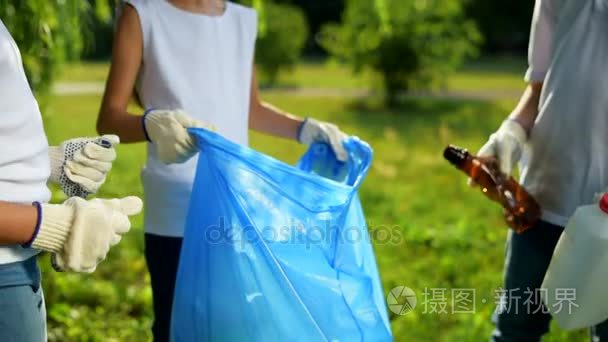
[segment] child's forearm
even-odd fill
[[[102,112],[99,116],[97,123],[97,130],[99,134],[115,134],[119,136],[122,143],[133,143],[146,141],[142,123],[142,116],[129,113],[125,111],[106,109],[102,108]]]
[[[127,143],[145,141],[145,137],[141,117],[127,112],[129,101],[133,94],[137,77],[143,58],[143,34],[141,30],[141,23],[136,9],[132,6],[125,6],[119,19],[113,46],[112,60],[100,111],[97,124],[97,130],[101,133],[111,133],[116,134],[121,138],[121,142]]]
[[[5,202],[0,201],[0,244],[23,244],[29,241],[32,237],[37,224],[38,214],[36,207],[29,205],[22,205]]]
[[[254,130],[264,133],[293,140],[297,140],[298,129],[304,120],[289,113],[283,111],[275,107],[268,103],[261,102],[252,106],[249,119],[249,127]]]
[[[533,83],[529,84],[516,107],[509,116],[509,119],[516,121],[523,127],[528,134],[529,134],[533,126],[538,113],[538,109],[540,97],[542,90],[543,83]]]

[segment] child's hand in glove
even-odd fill
[[[203,128],[211,130],[216,130],[213,126],[192,118],[184,112],[180,110],[150,110],[143,117],[143,124],[146,137],[155,147],[159,159],[166,164],[175,163],[182,163],[188,160],[198,152],[194,140],[187,131],[187,128]]]
[[[94,194],[105,181],[107,173],[109,172],[116,157],[116,152],[114,148],[120,141],[118,136],[114,135],[103,135],[105,136],[93,138],[77,138],[65,141],[61,145],[49,147],[49,155],[51,167],[51,176],[49,180],[61,185],[63,191],[69,196],[76,196],[86,197],[87,194]],[[74,189],[73,186],[77,186],[82,189]]]
[[[99,263],[104,260],[110,248],[119,243],[123,234],[127,233],[131,227],[129,216],[138,214],[142,210],[143,202],[137,197],[132,196],[119,199],[95,199],[88,201],[78,197],[73,197],[67,200],[62,204],[42,204],[36,203],[39,209],[38,223],[34,235],[28,245],[35,248],[55,253],[55,263],[61,270],[90,273],[94,271]]]
[[[495,133],[492,134],[486,143],[479,151],[477,157],[495,157],[498,161],[500,169],[505,174],[510,175],[521,157],[523,149],[527,139],[527,134],[522,126],[517,122],[513,120],[506,120]]]
[[[508,176],[512,174],[513,169],[521,158],[524,147],[527,140],[527,134],[525,130],[519,123],[514,120],[507,119],[502,124],[498,130],[490,136],[487,142],[482,146],[477,155],[479,157],[490,158],[494,158],[498,165],[500,171]],[[471,186],[475,186],[475,183],[470,178],[467,183]]]
[[[340,130],[336,125],[318,121],[313,119],[307,118],[300,127],[298,137],[298,141],[303,144],[309,145],[315,142],[323,142],[330,145],[336,155],[337,159],[344,162],[348,160],[348,154],[343,145],[343,140],[347,138],[347,135]]]

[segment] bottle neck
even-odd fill
[[[468,150],[453,145],[449,145],[444,151],[444,158],[450,162],[450,163],[458,168],[462,169],[468,161],[472,159],[470,154],[469,154]]]

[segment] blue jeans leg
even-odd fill
[[[551,259],[554,249],[564,228],[540,221],[536,226],[522,234],[509,233],[506,255],[504,275],[504,288],[501,292],[503,296],[501,302],[502,310],[497,309],[494,314],[495,329],[491,340],[497,342],[533,342],[540,341],[542,336],[548,331],[551,317],[543,306],[540,296],[540,288]]]
[[[45,306],[40,282],[39,271],[37,267],[35,257],[30,260],[9,265],[1,265],[0,275],[0,341],[5,342],[42,342],[46,340],[46,317]],[[28,274],[32,277],[15,277],[16,274]],[[20,278],[24,281],[15,282]],[[8,280],[3,283],[8,285],[2,285],[4,280]]]

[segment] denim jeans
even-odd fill
[[[555,247],[564,228],[541,221],[536,226],[521,234],[516,234],[510,231],[507,243],[504,274],[504,287],[501,291],[502,299],[493,317],[495,328],[491,340],[497,342],[533,342],[540,341],[542,336],[549,331],[550,317],[540,297],[540,288],[554,251]],[[608,323],[604,322],[590,330],[593,341],[608,341]]]
[[[37,263],[37,256],[24,261],[0,265],[0,341],[7,342],[42,342],[46,340],[46,316],[45,305],[40,280],[40,272]]]

